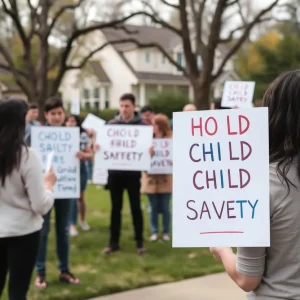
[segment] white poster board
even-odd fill
[[[93,184],[100,185],[106,185],[108,182],[108,172],[107,170],[100,167],[97,167],[96,162],[94,163],[93,174],[93,178],[92,180]]]
[[[32,127],[31,140],[31,147],[37,150],[38,153],[44,167],[44,173],[49,163],[49,154],[54,152],[53,158],[51,163],[57,177],[57,182],[54,188],[55,199],[63,199],[80,198],[80,163],[78,158],[76,158],[76,154],[79,150],[80,145],[79,128],[57,127],[41,127],[35,126]]]
[[[249,108],[253,107],[253,99],[255,88],[255,82],[247,81],[226,81],[224,87],[224,88],[221,105],[223,107],[232,107],[245,108]]]
[[[91,129],[96,131],[97,133],[100,127],[101,128],[106,122],[102,119],[90,113],[86,116],[86,117],[82,124],[82,127],[86,129]]]
[[[268,108],[253,108],[247,109],[219,110],[177,113],[173,113],[173,247],[218,247],[222,246],[237,247],[270,247],[269,185],[269,161]]]
[[[106,170],[123,170],[136,171],[149,170],[151,157],[149,151],[152,145],[153,127],[144,125],[104,125],[97,135],[97,143],[100,147],[100,150],[95,153],[95,164]]]
[[[164,138],[160,139],[153,139],[154,154],[151,159],[151,167],[149,171],[148,170],[148,174],[172,174],[173,167],[172,146],[172,139],[167,138]]]
[[[80,115],[80,99],[78,98],[74,98],[76,99],[73,99],[71,103],[71,107],[70,110],[71,114],[78,115]]]

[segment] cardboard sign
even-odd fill
[[[82,124],[82,127],[86,129],[92,129],[96,131],[97,132],[106,122],[100,118],[90,113],[89,113]]]
[[[55,127],[36,127],[32,127],[31,142],[32,148],[36,149],[44,167],[44,171],[45,173],[51,164],[57,177],[57,182],[54,188],[54,193],[55,199],[65,199],[80,198],[80,163],[78,158],[76,158],[76,154],[79,150],[79,128]]]
[[[252,103],[255,89],[255,82],[245,81],[229,81],[225,82],[221,106],[224,107],[232,107],[245,108],[249,108],[253,107]]]
[[[164,138],[160,139],[153,139],[154,155],[151,159],[151,167],[149,171],[147,172],[150,174],[172,174],[173,167],[172,146],[172,139]]]
[[[248,247],[270,247],[269,185],[269,159],[268,108],[253,108],[247,109],[221,110],[177,113],[173,114],[174,125],[173,140],[173,247],[209,247],[213,246]]]
[[[102,168],[108,170],[123,170],[136,171],[149,170],[151,158],[150,155],[149,150],[152,144],[153,128],[152,126],[120,125],[104,125],[97,135],[97,142],[100,146],[100,150],[95,153],[95,163]]]

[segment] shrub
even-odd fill
[[[175,112],[182,111],[183,107],[187,104],[190,102],[189,101],[188,97],[180,93],[167,93],[162,92],[157,94],[151,98],[149,100],[149,104],[153,109],[156,113],[161,113],[165,114],[170,118],[172,118],[172,113]]]
[[[84,118],[86,117],[88,113],[90,113],[106,121],[108,121],[114,118],[115,114],[117,113],[118,109],[105,109],[98,111],[100,110],[92,109],[89,110],[81,109],[80,115],[83,119]]]

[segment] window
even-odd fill
[[[85,109],[89,110],[91,106],[90,107],[90,102],[86,101],[88,102],[85,102]]]
[[[90,99],[90,93],[89,89],[84,89],[83,93],[84,95],[84,99]]]
[[[177,64],[179,64],[181,67],[183,64],[183,60],[182,53],[177,53],[177,60],[176,58]]]
[[[151,59],[150,54],[149,52],[146,52],[145,57],[146,62],[149,63],[150,61],[150,57]]]
[[[94,107],[96,111],[99,111],[100,109],[100,105],[99,101],[95,101],[94,103]]]
[[[162,55],[162,64],[165,64],[166,59],[165,55]]]
[[[197,56],[197,64],[198,70],[199,72],[202,68],[202,61],[200,56]]]
[[[100,88],[94,88],[94,99],[99,99],[100,93]]]

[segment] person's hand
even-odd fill
[[[98,151],[99,151],[101,147],[100,146],[99,144],[95,144],[94,148],[96,153]]]
[[[172,160],[168,160],[168,163],[173,166],[173,161]]]
[[[222,254],[226,251],[232,251],[232,249],[227,247],[211,247],[210,250],[211,254],[215,257],[216,260],[221,261],[222,261]]]
[[[153,157],[155,153],[154,151],[154,147],[153,146],[149,148],[149,153],[151,157]]]
[[[44,184],[46,188],[47,189],[52,190],[55,184],[56,184],[57,178],[55,173],[54,172],[53,168],[51,168],[44,176]]]
[[[85,153],[82,151],[80,151],[76,153],[76,157],[81,160],[83,160],[85,157]]]

